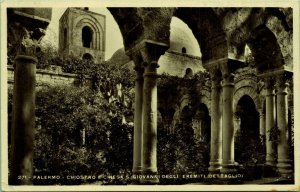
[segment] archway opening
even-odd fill
[[[208,109],[205,104],[201,103],[198,108],[196,112],[192,122],[194,131],[194,136],[198,141],[210,143],[210,131],[211,123],[209,114]]]
[[[82,28],[82,39],[83,47],[90,48],[91,48],[93,33],[92,29],[90,27],[86,26]]]
[[[236,125],[235,142],[235,160],[240,164],[253,166],[259,163],[263,163],[264,159],[264,153],[265,155],[264,147],[260,139],[259,128],[259,114],[256,109],[255,104],[251,97],[245,94],[238,102],[236,109],[235,116]]]
[[[256,109],[254,102],[250,96],[246,95],[239,100],[237,106],[236,113],[240,119],[240,127],[239,131],[243,134],[250,136],[254,138],[258,138],[259,136],[259,115]]]
[[[192,76],[193,76],[193,70],[191,68],[187,68],[185,73],[185,77],[188,78]]]
[[[82,57],[83,60],[86,60],[93,61],[93,56],[91,54],[87,53],[85,53]]]

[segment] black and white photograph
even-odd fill
[[[299,70],[299,1],[253,1],[220,3],[216,1],[185,3],[149,1],[144,4],[139,1],[120,2],[88,1],[32,1],[3,0],[1,6],[1,190],[6,191],[100,191],[173,191],[272,190],[299,191],[299,133],[297,119],[299,108],[299,86],[297,82]]]

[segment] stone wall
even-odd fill
[[[78,78],[76,74],[66,73],[65,73],[61,71],[61,67],[55,66],[51,66],[51,68],[46,70],[44,69],[37,69],[36,72],[36,86],[47,86],[66,85],[75,85],[77,84],[79,79]],[[8,86],[11,87],[13,86],[14,78],[14,70],[13,66],[8,66],[7,69],[7,74]],[[90,85],[92,81],[88,78],[86,78],[85,83],[86,85]]]

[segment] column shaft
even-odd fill
[[[221,173],[231,173],[236,172],[235,166],[234,155],[234,133],[233,112],[233,93],[234,89],[233,76],[232,74],[227,74],[223,79],[223,98],[222,119],[222,129],[223,140],[222,138],[223,143],[222,147],[223,151],[222,156],[223,157]]]
[[[158,67],[157,63],[149,63],[145,69],[144,79],[143,96],[143,138],[142,145],[143,143],[142,154],[142,175],[150,175],[155,176],[157,173],[157,72],[156,68]],[[144,183],[158,183],[158,178],[151,178],[141,181]]]
[[[289,177],[292,175],[291,162],[289,155],[289,152],[290,148],[288,142],[288,136],[289,138],[288,129],[288,96],[287,88],[288,84],[284,82],[279,82],[279,86],[276,88],[278,89],[277,96],[277,125],[280,133],[278,145],[278,161],[277,165],[279,173],[283,176]]]
[[[211,99],[211,135],[210,156],[210,160],[209,165],[210,163],[209,171],[213,173],[219,171],[220,169],[222,157],[222,135],[221,122],[220,105],[221,91],[220,80],[216,79],[217,80],[212,80]]]
[[[32,184],[33,166],[33,154],[34,140],[35,118],[35,87],[36,81],[35,77],[36,69],[36,61],[33,57],[25,56],[17,56],[15,61],[14,82],[13,107],[13,116],[11,138],[11,156],[10,179],[10,185],[21,185]],[[23,176],[21,177],[25,179],[18,179],[18,176]]]
[[[265,127],[266,129],[265,125],[266,127],[265,119],[265,115],[261,110],[259,115],[260,117],[260,135],[261,137],[265,137],[266,132]]]
[[[140,174],[142,169],[141,167],[142,149],[142,123],[143,97],[143,73],[142,69],[136,69],[137,79],[136,77],[135,86],[135,102],[134,121],[134,142],[133,161],[133,174]]]
[[[266,102],[266,134],[267,132],[266,141],[266,164],[272,166],[276,165],[275,164],[275,155],[276,153],[275,148],[274,144],[275,145],[274,141],[270,141],[272,140],[272,138],[270,138],[270,134],[271,130],[275,125],[275,107],[274,103],[275,99],[273,92],[273,86],[267,86],[266,89],[267,89]]]

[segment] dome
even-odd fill
[[[128,57],[125,53],[125,52],[124,48],[119,48],[112,56],[109,60],[111,62],[117,65],[123,65],[131,61],[130,57]]]
[[[180,53],[184,53],[195,56],[201,57],[200,49],[197,41],[189,27],[183,22],[179,19],[175,18],[172,18],[171,24],[170,39],[170,46],[169,51],[172,51]]]

